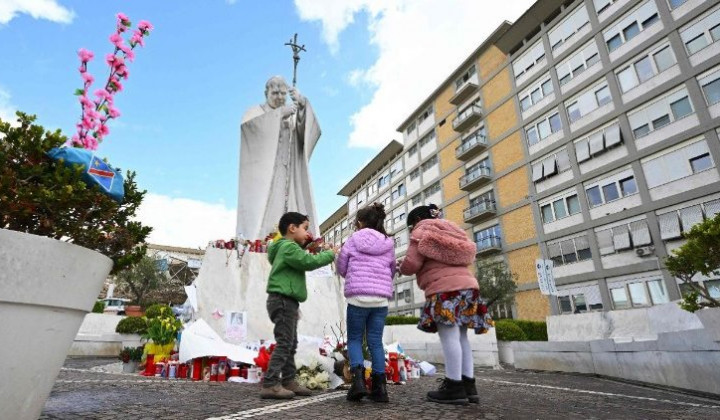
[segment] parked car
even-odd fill
[[[113,313],[119,315],[125,315],[125,309],[126,305],[130,302],[130,299],[120,298],[107,298],[102,300],[105,304],[104,313]]]

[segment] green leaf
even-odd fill
[[[77,96],[81,96],[85,94],[85,90],[83,89],[76,89],[74,95]]]

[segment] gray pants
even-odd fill
[[[262,387],[271,387],[279,383],[288,384],[294,380],[296,374],[295,355],[298,343],[297,338],[297,330],[299,302],[289,297],[275,293],[270,293],[267,300],[267,309],[271,320],[274,324],[274,337],[277,345],[272,353]]]

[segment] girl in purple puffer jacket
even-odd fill
[[[353,376],[353,380],[346,399],[356,401],[369,394],[365,385],[362,346],[363,337],[365,336],[372,361],[372,389],[369,396],[375,402],[388,402],[385,374],[385,359],[382,341],[384,325],[388,310],[388,299],[392,297],[393,283],[396,267],[394,248],[394,240],[388,236],[384,228],[384,223],[386,215],[382,204],[375,203],[357,211],[355,226],[356,230],[343,246],[336,262],[338,272],[345,278],[344,293],[348,303],[347,312],[348,353]]]

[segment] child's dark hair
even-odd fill
[[[289,212],[282,215],[281,217],[278,226],[281,235],[286,235],[288,229],[290,225],[294,225],[299,226],[304,222],[309,220],[308,216],[297,212]]]
[[[364,227],[373,229],[381,233],[386,236],[388,235],[385,229],[385,219],[386,215],[383,204],[379,203],[373,203],[357,211],[356,221],[362,223]]]
[[[437,219],[440,213],[439,208],[435,204],[431,204],[427,206],[419,206],[415,208],[410,211],[407,217],[406,222],[408,226],[413,226],[422,220],[431,219]]]

